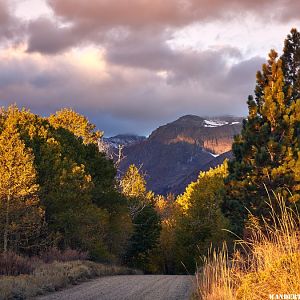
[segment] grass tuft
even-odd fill
[[[251,216],[248,228],[250,235],[250,239],[238,241],[236,249],[242,249],[243,254],[235,249],[233,256],[229,260],[226,245],[220,250],[211,250],[204,260],[204,266],[198,270],[197,275],[198,298],[204,300],[234,300],[269,299],[270,295],[300,294],[300,282],[299,278],[300,270],[300,236],[299,232],[300,224],[300,219],[299,214],[295,208],[293,209],[287,206],[282,196],[276,196],[276,202],[269,201],[270,217],[259,222],[257,218]]]

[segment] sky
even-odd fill
[[[0,106],[7,106],[13,103],[45,116],[65,107],[72,108],[84,115],[108,136],[120,133],[131,133],[147,135],[155,128],[186,114],[205,116],[231,115],[247,116],[246,100],[255,87],[255,74],[266,60],[271,48],[281,53],[285,37],[293,27],[300,29],[300,1],[290,0],[105,0],[0,0]]]

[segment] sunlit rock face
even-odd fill
[[[162,194],[172,193],[179,194],[183,192],[187,184],[196,179],[201,170],[206,170],[220,164],[227,158],[232,158],[231,148],[234,136],[240,132],[242,127],[242,118],[228,117],[206,118],[190,115],[182,117],[175,121],[160,127],[153,131],[148,138],[123,136],[111,138],[110,141],[116,148],[118,143],[123,144],[123,159],[120,166],[120,174],[123,174],[130,164],[134,164],[140,167],[145,174],[149,189],[157,193]]]
[[[242,124],[242,118],[230,117],[221,117],[209,119],[191,115],[186,115],[173,122],[160,127],[150,135],[149,140],[155,140],[167,144],[182,142],[199,145],[212,154],[217,155],[230,151],[232,144],[234,135],[238,134],[241,130]]]

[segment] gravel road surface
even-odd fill
[[[194,277],[177,275],[172,276],[166,275],[131,275],[129,276],[124,275],[118,276],[103,277],[57,292],[38,298],[40,300],[94,300],[98,299],[109,300],[188,300],[192,293],[194,285]]]

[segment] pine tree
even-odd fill
[[[229,165],[229,175],[227,185],[227,194],[223,209],[231,219],[234,231],[240,234],[248,213],[245,207],[255,215],[267,215],[268,208],[265,203],[266,189],[270,191],[281,192],[291,201],[299,200],[299,179],[297,179],[297,162],[299,158],[299,113],[300,103],[298,99],[298,80],[299,66],[298,57],[300,41],[293,41],[293,47],[290,40],[300,37],[294,30],[291,35],[286,42],[282,59],[278,59],[278,55],[273,49],[270,53],[268,63],[263,65],[262,72],[257,72],[257,83],[255,91],[255,98],[249,95],[248,102],[249,113],[247,120],[244,120],[242,133],[234,139],[233,150],[235,158]],[[292,197],[288,191],[292,191]]]
[[[299,74],[300,70],[300,34],[297,29],[293,28],[290,33],[287,37],[284,44],[283,55],[280,57],[283,62],[283,70],[285,77],[286,89],[292,86],[291,95],[291,100],[296,100],[300,98],[300,78]]]
[[[133,221],[134,230],[132,235],[129,241],[129,244],[124,258],[125,262],[132,266],[132,267],[142,269],[147,271],[149,267],[149,264],[151,252],[158,244],[161,230],[161,226],[160,219],[153,206],[148,204],[134,216]]]
[[[3,223],[1,223],[1,227],[3,246],[3,251],[13,250],[18,251],[22,249],[28,249],[35,244],[38,236],[43,225],[43,221],[44,211],[41,209],[38,196],[38,190],[39,186],[36,183],[36,172],[34,166],[34,157],[31,150],[26,148],[24,142],[22,141],[13,121],[13,115],[6,120],[4,130],[1,132],[0,139],[0,203]]]

